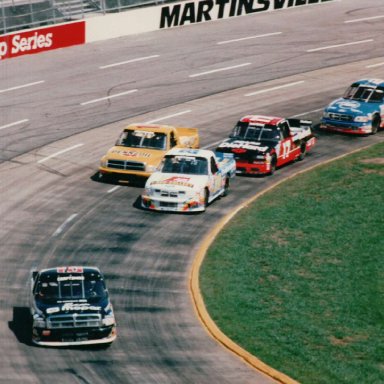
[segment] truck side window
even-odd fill
[[[289,126],[287,122],[284,122],[279,125],[280,129],[280,130],[282,133],[283,138],[285,138],[285,139],[289,137],[290,137],[290,130]]]
[[[218,168],[215,160],[212,156],[211,158],[211,172],[212,174],[216,174],[218,172]]]

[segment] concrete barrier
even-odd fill
[[[195,0],[160,5],[151,7],[139,8],[116,14],[99,15],[78,21],[6,34],[0,36],[0,60],[27,54],[33,54],[49,50],[110,39],[125,36],[160,30],[236,17],[245,16],[251,14],[311,5],[329,2],[335,0]]]
[[[186,1],[147,8],[141,8],[117,14],[110,14],[103,17],[91,18],[87,19],[86,30],[86,42],[90,42],[153,31],[200,23],[213,21],[263,12],[268,12],[283,9],[329,2],[334,0],[197,0],[193,1]]]

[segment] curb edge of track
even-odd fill
[[[205,306],[199,284],[199,272],[207,251],[223,228],[228,224],[233,217],[243,209],[247,207],[259,198],[281,184],[299,175],[309,172],[316,168],[338,160],[352,154],[366,149],[378,143],[374,143],[346,153],[299,171],[275,183],[264,190],[249,198],[246,202],[239,205],[221,219],[207,234],[202,241],[195,255],[189,275],[189,289],[195,311],[200,321],[209,334],[220,344],[244,361],[253,368],[282,384],[298,384],[300,383],[281,372],[269,366],[258,358],[242,348],[225,335],[211,318]]]

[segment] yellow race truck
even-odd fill
[[[107,178],[124,179],[128,180],[137,178],[147,178],[158,168],[166,152],[173,148],[199,148],[199,137],[197,128],[175,127],[176,126],[153,124],[129,124],[120,135],[115,145],[102,157],[99,168],[99,179]]]

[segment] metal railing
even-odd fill
[[[0,0],[0,35],[16,31],[50,25],[68,21],[83,19],[91,15],[104,14],[122,12],[133,8],[157,5],[165,3],[177,1],[178,0]]]

